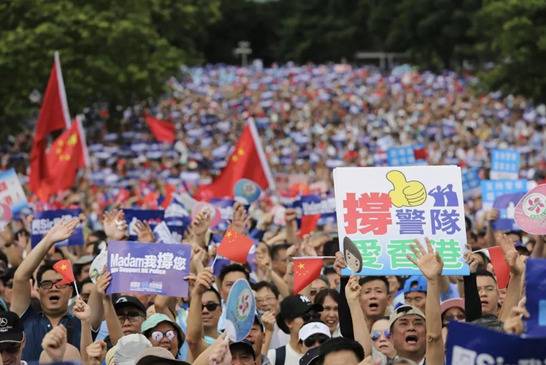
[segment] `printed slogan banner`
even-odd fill
[[[78,217],[81,213],[81,209],[66,209],[64,210],[48,210],[36,213],[31,225],[31,243],[32,247],[36,246],[42,239],[45,234],[61,219]],[[79,225],[71,236],[67,240],[56,243],[56,246],[75,245],[83,245],[84,242],[83,229],[81,225]]]
[[[517,179],[519,174],[520,164],[520,152],[516,150],[512,150],[494,149],[491,156],[491,171],[490,173],[491,179]]]
[[[185,244],[170,244],[156,243],[152,244],[133,241],[111,241],[108,247],[108,254],[107,267],[112,276],[112,280],[108,290],[109,293],[135,292],[180,297],[188,297],[188,282],[182,279],[189,274],[191,255],[191,245]]]
[[[418,268],[407,259],[406,254],[414,255],[410,248],[416,238],[423,242],[427,236],[444,261],[443,275],[468,275],[469,270],[463,259],[466,241],[461,174],[460,168],[453,166],[415,166],[413,167],[345,167],[333,169],[339,241],[349,268],[343,274],[357,273],[361,275],[407,275],[420,274]]]
[[[475,325],[453,321],[448,324],[448,334],[446,346],[446,365],[455,365],[516,364],[520,365],[543,364],[546,357],[546,346],[544,346],[544,338],[537,339],[531,338],[524,338],[488,329]]]
[[[0,171],[0,229],[11,220],[14,214],[16,214],[24,208],[28,206],[27,200],[16,173],[14,169],[8,169],[10,170]]]

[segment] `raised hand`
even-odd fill
[[[493,208],[486,212],[485,218],[488,222],[492,222],[498,219],[499,217],[499,212],[497,209]]]
[[[90,365],[97,365],[101,364],[105,357],[106,353],[106,348],[107,346],[105,342],[101,340],[98,340],[91,344],[86,347],[86,351]]]
[[[45,237],[51,244],[56,243],[68,239],[73,233],[76,228],[80,222],[79,218],[74,218],[66,219],[62,219],[57,222],[47,233]]]
[[[193,246],[192,251],[192,256],[190,264],[190,271],[195,273],[199,273],[203,270],[205,266],[204,262],[207,257],[207,252],[202,248],[197,246]]]
[[[91,315],[91,310],[89,305],[79,296],[78,296],[76,300],[76,302],[73,308],[73,313],[76,318],[83,322],[89,322]]]
[[[198,295],[201,295],[206,291],[211,288],[214,282],[215,278],[210,268],[206,268],[198,274],[194,288],[194,293]]]
[[[103,215],[103,219],[102,223],[104,228],[105,233],[110,240],[122,240],[127,237],[128,233],[128,228],[126,220],[125,222],[124,212],[121,210],[117,209],[109,212],[105,212]]]
[[[464,255],[464,258],[467,263],[468,264],[470,269],[470,273],[475,273],[477,270],[479,266],[484,264],[484,260],[482,256],[481,255],[476,253],[472,253],[471,251],[467,251]]]
[[[258,254],[260,255],[256,255],[257,273],[256,273],[259,279],[262,280],[270,281],[271,279],[272,270],[271,263],[271,258],[266,254]]]
[[[98,277],[96,284],[96,289],[98,293],[101,298],[105,298],[107,294],[106,295],[106,291],[111,281],[111,275],[110,273],[106,271]]]
[[[361,288],[360,284],[359,283],[359,277],[357,276],[351,276],[345,288],[345,293],[347,300],[348,303],[359,303]]]
[[[333,267],[337,274],[341,276],[341,270],[347,267],[347,265],[345,259],[343,255],[340,251],[337,251],[335,255],[335,259]]]
[[[191,228],[193,235],[200,236],[205,235],[210,225],[212,218],[210,213],[206,208],[199,213],[195,216],[191,224]]]
[[[59,325],[55,327],[45,335],[42,341],[42,347],[53,361],[62,361],[64,354],[66,350],[67,340],[67,333],[66,329],[63,325]]]
[[[258,228],[265,231],[272,223],[274,218],[274,216],[272,212],[267,212],[262,214],[257,224],[257,228]]]
[[[244,234],[245,234],[245,225],[247,218],[247,214],[244,205],[238,202],[237,201],[234,205],[233,216],[232,221],[230,227],[231,228],[237,232]]]
[[[530,316],[525,306],[526,300],[524,296],[520,301],[517,306],[512,308],[510,317],[505,320],[503,327],[505,332],[518,335],[522,334],[524,329],[523,318],[529,318]]]
[[[138,241],[143,242],[154,242],[154,235],[151,228],[148,223],[137,220],[135,224],[135,229],[137,233],[137,235]]]
[[[521,275],[525,270],[525,264],[527,257],[521,256],[517,251],[514,246],[514,242],[504,233],[496,233],[496,241],[503,251],[506,261],[510,268],[511,273],[514,275]]]
[[[266,311],[260,318],[260,319],[264,326],[265,331],[268,332],[273,332],[276,321],[275,313],[272,311]]]
[[[209,365],[231,365],[232,361],[232,357],[229,348],[229,341],[225,335],[222,335],[217,338],[215,342],[211,345],[213,348],[209,356]]]
[[[440,256],[437,251],[435,251],[431,244],[429,239],[425,238],[427,250],[424,249],[418,240],[415,240],[415,245],[412,245],[411,248],[415,256],[407,255],[407,258],[420,269],[421,273],[429,280],[437,279],[441,274],[443,267],[443,262]]]

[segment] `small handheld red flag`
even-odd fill
[[[303,215],[301,219],[301,225],[300,229],[299,236],[302,237],[307,234],[310,233],[315,229],[320,218],[320,214],[316,214],[312,215]]]
[[[320,276],[321,271],[323,267],[323,259],[314,257],[299,257],[293,259],[294,284],[293,289],[293,293],[296,294],[298,293],[306,287],[314,280]]]
[[[510,274],[510,270],[508,265],[505,259],[504,254],[501,247],[498,246],[487,249],[489,253],[490,260],[494,270],[495,275],[497,279],[498,288],[503,289],[507,287],[509,280]]]
[[[62,282],[61,280],[60,284],[67,284],[71,283],[75,281],[75,279],[72,268],[72,263],[67,259],[63,259],[58,261],[53,265],[53,269],[63,277]]]
[[[246,263],[249,250],[252,246],[253,241],[249,237],[234,230],[230,228],[228,228],[219,246],[217,251],[218,255],[222,256],[231,260],[242,264]]]
[[[175,132],[175,125],[169,121],[161,120],[150,115],[146,113],[145,120],[150,130],[156,139],[161,142],[169,143],[173,143],[176,137]]]

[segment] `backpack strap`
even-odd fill
[[[282,346],[282,347],[276,349],[275,365],[284,365],[286,356],[286,346]]]

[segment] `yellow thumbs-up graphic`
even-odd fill
[[[388,172],[386,178],[390,181],[394,188],[388,193],[394,207],[412,207],[421,205],[427,200],[427,193],[424,185],[420,182],[415,180],[407,181],[406,177],[402,172],[395,170]]]

